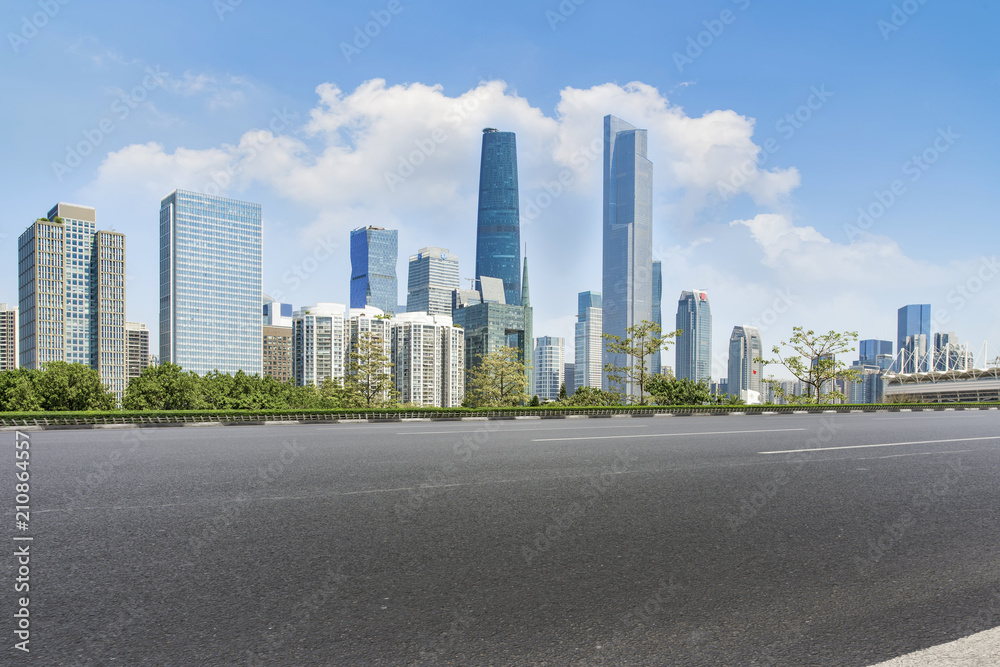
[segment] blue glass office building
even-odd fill
[[[520,272],[521,268],[518,181],[515,134],[511,132],[500,132],[493,128],[485,128],[483,132],[480,177],[476,256],[476,279],[484,276],[503,279],[506,304],[520,304],[521,298]]]
[[[259,204],[180,190],[176,190],[160,202],[160,361],[179,364],[184,370],[204,374],[214,370],[232,374],[238,371],[261,374],[262,370],[261,208]]]
[[[898,371],[910,373],[915,372],[927,372],[931,370],[931,363],[929,346],[931,339],[930,323],[931,317],[931,304],[905,305],[898,310],[897,345],[897,361],[895,366]],[[909,343],[910,352],[906,353],[909,337],[914,337]]]
[[[653,279],[652,294],[652,321],[656,324],[660,326],[662,331],[662,263],[658,261],[652,261],[652,275]],[[659,349],[652,355],[651,368],[651,372],[659,375],[662,371],[662,354]]]
[[[603,333],[625,337],[627,328],[652,319],[653,284],[652,267],[652,164],[647,157],[647,131],[636,128],[621,119],[609,115],[604,118],[603,210]],[[605,345],[603,361],[618,366],[631,366],[632,360],[620,355],[609,354]],[[636,386],[626,388],[626,394],[634,396],[637,392]],[[604,389],[613,389],[605,376]]]
[[[351,235],[351,263],[350,308],[363,308],[369,305],[378,308],[388,315],[394,315],[398,306],[398,284],[396,270],[398,251],[398,230],[391,230],[372,226],[352,230]]]
[[[878,357],[885,355],[892,355],[893,351],[893,343],[889,341],[874,339],[868,339],[859,341],[859,364],[874,366],[878,365]]]
[[[681,332],[676,339],[675,345],[676,355],[676,369],[675,374],[678,379],[687,378],[696,382],[702,380],[710,383],[712,366],[712,319],[709,301],[705,291],[683,291],[677,305],[676,328]],[[734,381],[730,377],[730,385]]]

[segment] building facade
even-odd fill
[[[942,333],[938,332],[933,335],[933,347],[934,351],[933,368],[937,371],[965,371],[974,369],[973,356],[968,349],[967,345],[960,343],[955,332]]]
[[[652,276],[653,280],[652,293],[652,321],[660,327],[662,334],[662,263],[659,261],[653,261],[652,266]],[[655,374],[662,374],[662,352],[659,348],[652,356],[651,363],[651,372]]]
[[[897,371],[905,373],[924,372],[931,370],[931,356],[929,346],[931,339],[930,323],[931,319],[931,306],[927,304],[906,305],[898,310],[897,345]]]
[[[20,236],[18,250],[19,280],[19,366],[31,369],[41,369],[46,362],[55,361],[84,364],[97,371],[105,385],[120,398],[127,382],[127,356],[125,326],[125,237],[122,233],[97,230],[95,208],[59,203],[49,211],[47,218],[37,220]]]
[[[565,339],[560,337],[551,337],[547,336],[536,338],[533,357],[534,361],[534,394],[542,400],[554,401],[558,399],[560,388],[565,381]]]
[[[678,304],[676,319],[676,328],[680,333],[675,341],[675,372],[678,379],[689,379],[696,382],[703,380],[710,383],[712,366],[712,318],[709,300],[706,291],[694,290],[682,292]],[[730,373],[729,382],[731,388],[734,384],[734,377]]]
[[[728,379],[727,391],[729,395],[741,397],[747,404],[759,402],[762,392],[763,363],[756,360],[761,358],[763,349],[759,330],[752,326],[735,326],[730,339],[728,369]]]
[[[213,370],[234,375],[239,370],[258,375],[262,372],[261,209],[259,204],[181,190],[176,190],[160,201],[160,363],[174,363],[201,376]]]
[[[262,325],[268,326],[291,327],[293,316],[293,304],[279,303],[267,295],[262,295]]]
[[[293,313],[292,339],[293,343],[292,375],[296,386],[314,385],[318,387],[329,379],[342,384],[347,360],[346,337],[346,319],[348,310],[346,305],[333,303],[319,303],[314,306],[303,308]]]
[[[398,306],[398,284],[396,270],[398,254],[398,231],[370,226],[353,230],[350,235],[351,259],[350,306],[356,309],[372,306],[391,316],[395,313]]]
[[[598,292],[589,291],[578,293],[578,313],[575,325],[575,375],[574,384],[575,388],[586,387],[601,389],[604,375],[603,366],[603,350],[602,295]]]
[[[432,315],[445,315],[450,317],[452,312],[452,296],[454,291],[460,288],[459,273],[459,258],[451,254],[447,248],[426,247],[419,250],[417,255],[409,256],[406,312],[422,312]]]
[[[485,128],[483,132],[478,206],[475,278],[480,278],[485,276],[502,279],[504,286],[506,304],[519,304],[521,295],[521,252],[520,241],[518,176],[515,133],[511,132],[501,132],[493,128]]]
[[[625,337],[628,328],[652,318],[652,180],[653,166],[647,156],[647,132],[609,114],[604,119],[603,204],[603,311],[602,315],[603,333]],[[603,363],[620,367],[633,365],[633,360],[623,355],[610,353],[605,345],[603,349]],[[638,389],[633,383],[623,389],[627,396],[637,395]],[[615,389],[605,376],[602,383],[605,390]]]
[[[144,323],[125,322],[125,327],[127,339],[127,374],[128,380],[139,377],[148,366],[150,361],[149,344],[149,331]]]
[[[402,403],[431,407],[460,407],[464,399],[465,342],[463,329],[454,326],[450,316],[415,312],[396,315],[391,321],[391,342],[393,373],[396,390]]]
[[[893,354],[893,343],[889,341],[874,339],[859,340],[859,362],[863,365],[876,365],[877,360],[880,356]]]
[[[18,335],[18,310],[17,306],[8,307],[7,303],[0,303],[0,372],[18,368],[18,350],[19,346]]]
[[[274,378],[280,382],[290,382],[293,378],[293,327],[264,324],[262,328],[262,375]]]

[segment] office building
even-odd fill
[[[544,401],[551,401],[558,400],[559,390],[565,380],[565,338],[549,336],[536,338],[533,358],[534,360],[534,394]]]
[[[710,383],[712,366],[712,320],[709,300],[705,291],[693,290],[682,292],[678,304],[676,319],[676,329],[681,331],[675,340],[676,366],[676,378],[681,379],[689,379],[696,382],[703,380]],[[729,375],[730,386],[734,385],[734,377]]]
[[[125,328],[127,339],[127,376],[128,380],[139,377],[148,366],[150,361],[149,344],[149,331],[144,323],[125,322]]]
[[[601,389],[603,380],[603,350],[602,297],[599,292],[590,291],[578,293],[578,313],[575,325],[575,388],[588,387]]]
[[[293,313],[292,341],[293,345],[292,373],[295,384],[299,386],[313,385],[318,387],[329,379],[342,384],[347,360],[346,318],[348,313],[347,305],[332,303],[319,303],[314,306],[303,308]]]
[[[659,261],[653,261],[652,266],[652,276],[653,280],[652,291],[652,321],[660,327],[662,334],[662,263]],[[651,363],[651,372],[654,374],[662,374],[662,351],[658,349],[652,356]]]
[[[728,379],[727,394],[740,397],[748,404],[759,402],[762,390],[761,381],[763,374],[763,363],[757,360],[762,357],[762,343],[759,330],[752,326],[735,326],[730,339],[728,369]]]
[[[269,326],[292,327],[293,308],[292,304],[282,303],[278,303],[271,297],[266,294],[262,296],[262,325]]]
[[[0,303],[0,372],[18,368],[18,311],[17,306],[8,307],[7,303]]]
[[[874,339],[868,339],[859,341],[859,361],[861,365],[877,365],[877,360],[880,356],[893,354],[893,343],[889,341]]]
[[[506,304],[519,304],[521,296],[521,258],[519,212],[518,177],[515,134],[511,132],[500,132],[493,128],[487,128],[483,130],[478,209],[475,278],[491,277],[503,280]]]
[[[427,247],[419,250],[417,254],[409,257],[406,312],[423,312],[432,315],[446,315],[450,317],[452,312],[452,296],[454,291],[460,288],[459,273],[459,257],[450,254],[447,248]]]
[[[281,382],[290,382],[293,378],[293,326],[287,326],[264,324],[262,328],[262,375],[271,377]]]
[[[564,381],[566,388],[567,396],[572,396],[576,392],[575,373],[575,363],[569,362],[564,363]]]
[[[931,369],[931,356],[929,345],[931,338],[930,324],[931,316],[931,306],[926,304],[904,306],[898,310],[897,347],[898,352],[896,370],[903,373],[926,372]]]
[[[603,204],[603,333],[626,337],[628,328],[652,319],[652,176],[653,166],[647,156],[647,132],[609,114],[604,119]],[[632,367],[633,359],[609,352],[605,343],[602,363],[620,367]],[[621,388],[626,396],[635,396],[639,391],[633,383]],[[618,390],[606,376],[602,382],[605,390]]]
[[[401,403],[432,407],[460,407],[464,399],[465,343],[463,329],[454,326],[450,316],[415,312],[396,315],[391,321],[391,346],[394,382]]]
[[[37,220],[20,236],[18,248],[19,284],[19,366],[30,369],[40,369],[49,361],[63,361],[87,365],[97,371],[104,384],[119,397],[125,389],[127,378],[127,355],[125,329],[125,239],[122,233],[97,230],[95,208],[59,203],[49,211],[47,218]]]
[[[160,201],[160,362],[175,364],[201,375],[215,370],[234,375],[238,370],[259,375],[262,371],[261,208],[259,204],[181,190],[176,190]]]
[[[353,230],[350,235],[351,259],[350,306],[355,309],[361,309],[370,306],[380,309],[384,314],[393,315],[398,307],[398,284],[396,270],[398,251],[398,231],[370,226]]]
[[[933,335],[934,360],[933,365],[935,371],[967,371],[973,369],[973,356],[969,351],[967,345],[959,343],[956,332],[943,333],[939,332]]]

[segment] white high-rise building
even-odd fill
[[[581,292],[578,296],[578,319],[575,325],[575,388],[586,387],[601,389],[603,380],[602,297],[598,292]]]
[[[460,288],[459,273],[459,258],[445,248],[433,247],[426,247],[419,250],[417,255],[409,256],[406,312],[423,312],[433,315],[452,315],[452,295],[455,290]]]
[[[297,386],[313,385],[318,386],[328,379],[333,379],[342,383],[344,377],[347,358],[345,318],[348,310],[346,305],[333,303],[318,303],[317,305],[301,309],[293,313],[293,377]]]
[[[414,312],[399,314],[391,320],[393,374],[400,402],[426,406],[445,407],[459,407],[464,399],[464,375],[465,365],[464,332],[462,328],[454,326],[450,316]]]
[[[98,371],[101,381],[120,398],[127,382],[127,353],[125,329],[125,237],[122,233],[96,230],[96,210],[90,207],[59,203],[43,218],[35,221],[19,238],[18,253],[19,283],[19,366],[30,369],[41,369],[46,362],[55,361],[84,364]]]
[[[18,311],[17,306],[10,307],[5,303],[0,303],[0,371],[13,370],[18,367]]]
[[[735,326],[730,339],[728,370],[728,393],[733,396],[741,397],[747,404],[759,402],[761,398],[761,381],[763,374],[763,363],[755,360],[762,357],[762,344],[759,329],[752,326]]]
[[[536,338],[533,358],[534,362],[534,393],[542,400],[557,400],[560,388],[564,381],[565,361],[565,339],[560,337],[551,337],[547,336]]]

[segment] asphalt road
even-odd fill
[[[893,414],[598,419],[38,432],[30,433],[31,509],[28,530],[15,529],[15,433],[1,431],[6,557],[2,560],[3,664],[334,665],[869,665],[1000,626],[1000,411]],[[14,650],[16,548],[30,543],[30,650]]]

